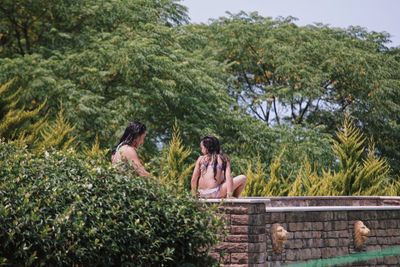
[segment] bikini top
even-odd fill
[[[207,169],[209,165],[212,166],[208,163],[210,162],[205,162],[200,164],[200,169],[203,171]],[[221,164],[217,163],[216,168],[222,170],[223,170],[223,164]]]
[[[213,167],[213,165],[208,162],[204,162],[204,161],[200,163],[200,169],[201,175],[202,177],[209,166]],[[219,163],[217,163],[216,168],[216,169],[223,170],[224,170],[224,165]]]

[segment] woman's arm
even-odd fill
[[[128,159],[129,162],[133,167],[138,175],[144,177],[150,177],[150,173],[146,171],[144,167],[140,161],[136,151],[132,148],[128,149],[127,148],[124,152],[124,156]]]
[[[200,156],[196,162],[194,170],[192,175],[191,182],[191,191],[193,196],[196,196],[197,194],[197,190],[198,180],[200,176],[200,162],[201,158]]]
[[[227,198],[228,198],[232,197],[233,191],[233,181],[231,173],[231,166],[229,161],[228,160],[225,172],[226,179],[227,191]]]

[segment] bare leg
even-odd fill
[[[246,179],[247,179],[245,175],[240,175],[233,178],[233,197],[239,197],[244,188],[246,184]],[[226,198],[227,196],[227,185],[226,181],[221,185],[220,196],[222,198]]]
[[[238,176],[233,178],[233,196],[235,197],[239,197],[244,188],[246,184],[246,179],[247,179],[245,175],[240,175]]]

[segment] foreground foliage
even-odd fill
[[[37,155],[15,145],[0,142],[0,258],[8,266],[31,265],[55,265],[59,266],[84,265],[97,265],[118,266],[122,265],[143,266],[174,266],[185,263],[198,263],[208,262],[207,251],[217,240],[216,232],[219,228],[220,222],[212,213],[201,204],[184,194],[177,194],[153,181],[132,176],[126,171],[122,172],[101,161],[81,156],[72,151],[64,152],[47,152]]]

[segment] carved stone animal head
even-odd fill
[[[272,225],[271,229],[271,233],[273,250],[276,253],[282,253],[284,244],[287,239],[288,233],[280,224],[276,223]]]
[[[361,249],[368,238],[370,231],[364,224],[362,221],[356,221],[354,225],[354,244],[357,249]]]

